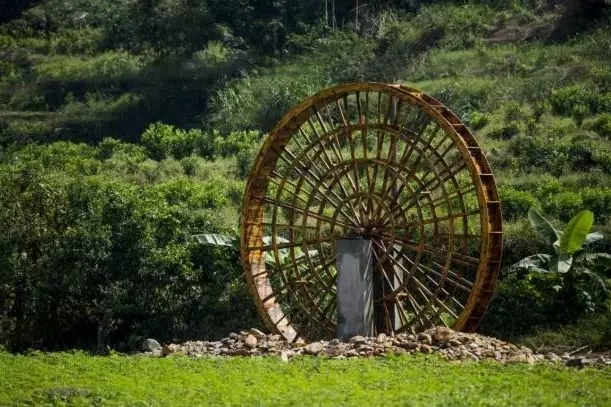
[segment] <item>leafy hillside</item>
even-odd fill
[[[505,265],[546,248],[525,219],[528,208],[534,205],[560,225],[584,208],[595,213],[596,229],[608,234],[593,250],[611,252],[611,16],[609,1],[500,0],[496,1],[385,1],[365,4],[343,1],[315,2],[141,0],[135,1],[45,1],[24,2],[0,12],[0,223],[6,231],[0,236],[0,297],[4,301],[0,316],[0,342],[12,348],[111,345],[127,348],[143,336],[156,334],[159,338],[213,337],[258,321],[243,283],[235,252],[198,246],[191,237],[198,232],[236,233],[241,194],[252,160],[263,137],[291,105],[328,86],[351,81],[399,82],[421,89],[449,105],[474,131],[493,165],[501,193],[505,220]],[[504,280],[483,328],[500,335],[519,335],[580,320],[587,314],[608,319],[609,307],[605,294],[594,290],[588,280],[578,281],[578,295],[568,312],[548,280],[514,275]]]

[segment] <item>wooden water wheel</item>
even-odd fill
[[[375,285],[374,304],[376,317],[375,332],[391,334],[442,325],[465,331],[476,330],[493,293],[500,265],[502,246],[502,223],[501,208],[494,178],[486,158],[470,131],[451,111],[435,99],[415,89],[378,83],[353,83],[327,89],[307,99],[287,113],[270,134],[257,157],[245,191],[242,217],[241,258],[256,303],[267,326],[292,341],[300,337],[315,338],[334,336],[336,328],[336,241],[347,236],[358,236],[372,240]]]

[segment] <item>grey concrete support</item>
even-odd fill
[[[337,284],[337,306],[338,316],[337,335],[340,340],[347,340],[356,335],[373,336],[375,313],[374,315],[373,278],[373,252],[371,240],[356,238],[354,239],[341,239],[337,241],[337,267],[338,271]]]

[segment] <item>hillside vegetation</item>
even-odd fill
[[[10,349],[112,346],[128,350],[146,336],[168,339],[219,337],[231,330],[259,324],[243,280],[235,251],[198,245],[192,237],[195,233],[216,232],[236,235],[243,188],[255,155],[265,135],[290,106],[327,86],[352,81],[400,82],[421,89],[445,103],[472,129],[487,152],[499,185],[505,221],[504,265],[547,249],[525,217],[532,205],[560,226],[584,208],[595,213],[595,229],[607,235],[591,247],[594,252],[611,252],[611,4],[603,0],[381,1],[359,6],[347,1],[151,0],[123,1],[16,1],[0,10],[0,299],[0,342]],[[575,340],[602,347],[611,345],[611,306],[604,291],[585,277],[572,283],[570,304],[551,279],[520,273],[503,278],[482,330],[510,338],[579,323],[585,338]],[[598,270],[608,284],[611,273],[608,267]]]

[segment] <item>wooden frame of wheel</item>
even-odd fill
[[[442,103],[418,90],[399,85],[376,83],[352,83],[329,88],[305,100],[287,113],[268,136],[256,159],[244,194],[241,230],[241,259],[247,281],[265,325],[290,341],[334,336],[336,327],[336,240],[344,237],[372,239],[373,244],[375,333],[393,334],[442,325],[465,331],[476,330],[494,291],[499,271],[502,251],[502,223],[501,206],[494,178],[486,157],[468,128]]]

